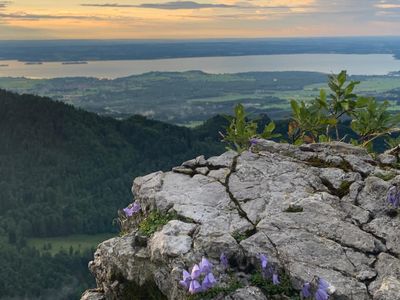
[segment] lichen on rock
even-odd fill
[[[380,169],[382,165],[374,160],[364,149],[338,142],[297,146],[260,140],[253,151],[248,151],[239,155],[231,151],[207,160],[202,156],[189,161],[169,172],[157,172],[134,180],[132,191],[145,216],[155,211],[161,214],[171,214],[177,216],[177,220],[170,220],[150,236],[143,236],[133,221],[125,230],[128,234],[104,242],[100,244],[89,267],[97,281],[97,291],[86,292],[82,299],[188,299],[188,294],[179,284],[183,269],[190,267],[205,256],[214,264],[214,271],[221,293],[211,299],[270,299],[262,290],[252,284],[251,277],[258,267],[260,253],[267,254],[275,268],[287,276],[293,288],[300,291],[304,282],[310,282],[315,276],[326,279],[335,289],[330,299],[358,300],[373,299],[400,299],[400,219],[387,214],[389,208],[386,202],[386,191],[398,181],[400,172],[396,169]],[[230,258],[230,271],[228,275],[219,262],[221,252]],[[233,279],[240,283],[236,291],[225,289]],[[394,175],[386,181],[374,175],[389,172]]]

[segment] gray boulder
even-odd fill
[[[214,266],[213,271],[220,291],[213,299],[239,300],[244,299],[287,299],[283,295],[265,296],[250,278],[260,269],[260,253],[268,257],[270,266],[282,276],[286,276],[294,289],[299,291],[304,283],[313,281],[315,277],[324,278],[330,285],[331,299],[352,300],[378,299],[385,300],[400,299],[400,224],[399,217],[389,213],[390,209],[386,201],[386,192],[399,178],[385,180],[374,175],[380,173],[379,165],[364,149],[341,143],[332,143],[305,145],[300,147],[261,140],[250,150],[239,155],[231,151],[207,160],[202,156],[186,162],[171,172],[157,172],[134,180],[132,191],[142,208],[141,214],[123,224],[126,235],[101,243],[89,267],[96,279],[98,289],[96,293],[105,299],[188,299],[188,292],[179,285],[184,269],[188,270],[206,256]],[[176,216],[176,220],[171,220],[150,236],[145,237],[136,226],[153,211]],[[231,263],[228,273],[219,261],[221,253],[226,255]],[[232,282],[238,283],[238,290],[232,291]],[[82,299],[93,299],[86,294]],[[398,174],[397,170],[386,170]]]

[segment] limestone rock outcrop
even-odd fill
[[[214,265],[214,274],[220,286],[227,286],[231,277],[239,278],[242,288],[219,297],[214,299],[268,299],[259,288],[253,286],[249,275],[259,267],[259,257],[261,253],[268,255],[270,261],[279,272],[288,274],[293,287],[300,290],[303,283],[311,281],[314,276],[322,277],[335,288],[330,299],[368,300],[400,300],[400,217],[387,204],[386,195],[389,188],[400,181],[400,171],[390,166],[391,160],[375,161],[364,149],[341,143],[310,144],[299,147],[260,139],[252,149],[239,155],[234,152],[226,152],[220,156],[207,159],[200,157],[184,163],[170,172],[157,172],[134,180],[132,191],[143,210],[138,220],[132,220],[124,225],[125,235],[111,239],[100,244],[89,267],[97,282],[97,290],[84,293],[83,299],[187,299],[188,294],[179,284],[183,269],[188,269],[205,255]],[[149,237],[143,236],[137,228],[136,224],[154,210],[164,213],[173,212],[179,220],[172,220]],[[231,271],[229,277],[218,261],[222,252],[229,258]]]

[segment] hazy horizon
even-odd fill
[[[23,39],[0,39],[0,42],[35,42],[40,41],[51,42],[74,41],[79,42],[83,41],[94,42],[98,41],[101,42],[170,42],[193,42],[200,41],[198,42],[207,41],[240,41],[275,40],[307,39],[366,39],[370,38],[377,39],[383,39],[400,38],[400,34],[386,35],[352,35],[346,36],[342,35],[322,36],[287,36],[265,37],[256,37],[254,38],[250,37],[212,38],[155,38],[151,39],[143,38],[107,38],[103,39],[99,38],[53,38]]]

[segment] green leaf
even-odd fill
[[[325,90],[323,89],[321,89],[320,92],[320,99],[325,102],[326,102],[327,98],[327,94]]]
[[[274,129],[275,131],[276,126],[274,122],[272,121],[266,126],[265,127],[263,133],[259,136],[262,138],[267,139],[276,138],[282,136],[279,134],[273,134]]]
[[[265,130],[269,132],[273,132],[275,130],[276,126],[274,122],[272,120],[268,125]]]
[[[318,139],[320,143],[321,142],[329,142],[329,137],[328,137],[325,135],[319,135]]]
[[[342,86],[345,82],[347,78],[347,71],[343,70],[338,74],[337,79],[337,80],[339,84],[339,86]]]
[[[350,107],[349,103],[347,102],[342,102],[341,105],[343,111],[348,111]]]
[[[366,97],[361,97],[363,96],[359,97],[358,97],[356,101],[356,106],[357,108],[361,108],[367,106],[368,102],[369,104],[370,98]]]
[[[300,110],[300,108],[297,102],[298,101],[292,100],[290,102],[292,109],[295,114],[299,114]]]
[[[323,120],[325,125],[328,125],[333,126],[337,125],[338,121],[337,119],[333,118],[326,118]]]

